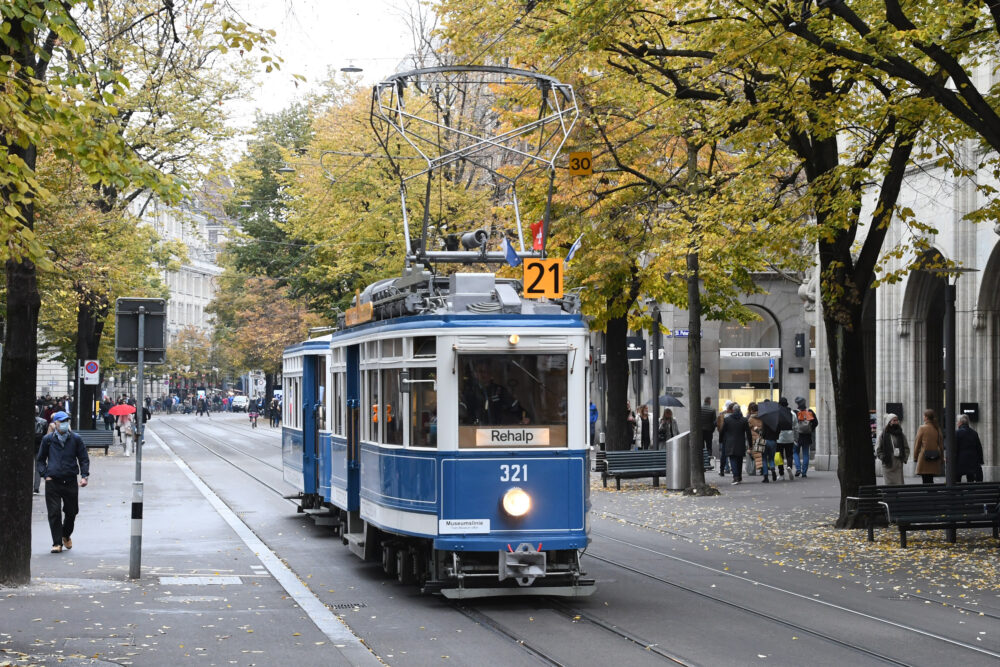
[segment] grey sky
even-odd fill
[[[373,83],[395,70],[399,61],[412,51],[412,41],[406,19],[408,8],[416,0],[229,0],[245,20],[261,28],[270,28],[278,31],[273,51],[285,60],[280,72],[262,75],[253,90],[252,99],[234,111],[233,123],[245,128],[252,123],[254,111],[276,112],[323,80],[330,67],[337,69],[350,65],[361,67],[365,70],[361,75],[364,82]],[[292,74],[301,74],[308,82],[295,85]]]

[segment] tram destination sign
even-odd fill
[[[516,447],[549,446],[549,428],[507,428],[477,428],[476,433],[476,447]]]
[[[164,299],[129,298],[122,297],[116,301],[115,361],[124,364],[137,364],[140,345],[138,333],[140,308],[144,310],[144,340],[142,344],[144,364],[152,364],[157,365],[165,363],[166,343],[166,315]]]

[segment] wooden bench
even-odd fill
[[[645,450],[643,451],[611,451],[605,452],[605,469],[602,473],[602,480],[604,487],[607,487],[607,480],[611,477],[615,478],[617,491],[621,489],[621,478],[632,478],[653,477],[653,487],[659,487],[659,478],[666,476],[666,450]]]
[[[880,487],[879,492],[882,497],[880,504],[884,507],[887,521],[899,528],[901,548],[906,548],[906,532],[918,530],[949,530],[948,541],[955,542],[954,530],[958,528],[975,528],[992,527],[994,538],[1000,538],[1000,489],[993,483],[979,484],[962,484],[951,487],[936,485],[913,485],[909,488],[897,487]]]
[[[87,449],[94,448],[104,448],[104,455],[108,455],[108,448],[114,444],[114,430],[81,430],[75,432],[83,441]]]
[[[874,542],[874,527],[885,527],[889,525],[886,508],[883,504],[883,491],[888,491],[896,495],[909,494],[924,495],[948,488],[943,484],[924,485],[919,483],[909,485],[863,485],[859,487],[857,496],[850,496],[846,497],[847,515],[855,519],[854,528],[862,527],[866,529],[868,534],[868,541]],[[973,491],[990,490],[1000,492],[1000,482],[978,482],[980,483],[961,484],[952,488],[960,488]]]
[[[606,458],[606,452],[603,450],[598,450],[596,454],[594,471],[602,473],[606,472],[607,461]]]

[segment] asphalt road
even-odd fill
[[[989,537],[943,547],[933,541],[897,553],[887,532],[871,547],[860,532],[833,531],[829,525],[839,494],[833,474],[810,472],[810,479],[761,485],[752,477],[741,487],[723,486],[722,498],[687,498],[638,482],[625,485],[622,492],[601,489],[595,480],[592,542],[583,564],[599,586],[593,597],[578,600],[512,599],[451,603],[385,577],[377,565],[360,562],[327,527],[316,526],[280,496],[293,492],[281,479],[279,430],[262,425],[251,431],[244,415],[216,415],[210,419],[185,415],[154,419],[153,430],[320,599],[384,662],[391,665],[484,664],[640,665],[666,663],[697,665],[996,664],[1000,658],[1000,577],[980,567],[976,590],[962,582],[963,550],[989,559]]]

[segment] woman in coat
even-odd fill
[[[749,463],[746,470],[749,475],[755,475],[763,469],[764,453],[755,450],[753,446],[758,439],[763,440],[763,423],[758,416],[758,404],[752,401],[748,406],[748,423],[751,433],[751,439],[747,456],[754,460],[753,471],[751,473]],[[767,481],[767,476],[765,472],[764,481]]]
[[[722,421],[720,432],[720,447],[724,446],[724,450],[729,456],[733,477],[733,485],[741,484],[743,460],[746,454],[748,445],[751,441],[751,433],[748,422],[735,408],[731,407]]]
[[[931,408],[924,411],[924,422],[918,429],[914,443],[914,460],[917,464],[916,473],[921,476],[923,484],[933,484],[935,476],[943,476],[944,456],[945,456],[942,433],[937,423],[935,412]]]
[[[658,449],[663,449],[667,441],[679,434],[679,428],[676,419],[673,417],[671,408],[664,408],[663,412],[658,425]]]
[[[978,433],[971,428],[968,416],[963,414],[958,417],[955,441],[957,461],[956,468],[956,476],[959,481],[965,476],[967,482],[973,482],[982,481],[983,477],[982,466],[984,462],[983,449]]]
[[[885,415],[885,427],[877,441],[876,455],[882,463],[884,483],[888,485],[904,485],[903,466],[909,457],[909,447],[899,422],[897,415],[890,413]]]

